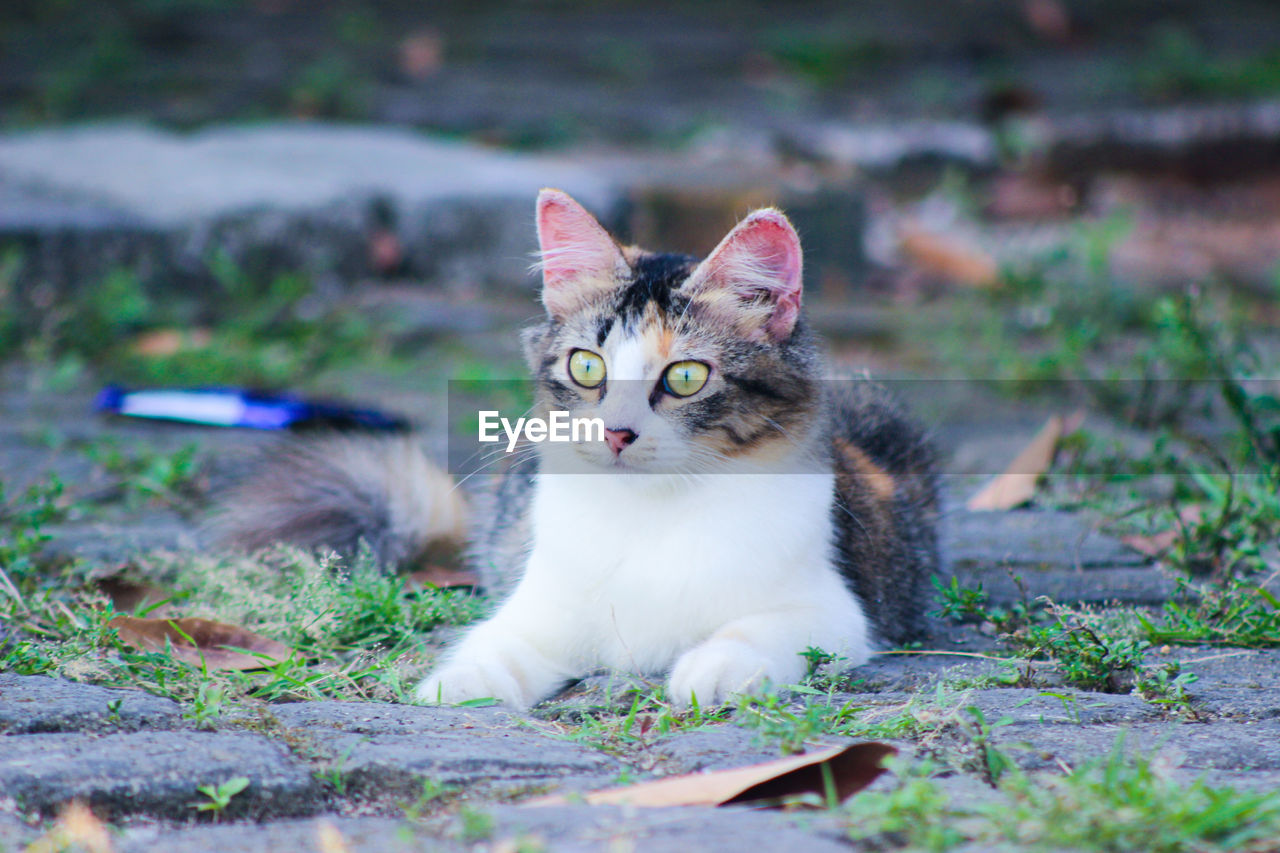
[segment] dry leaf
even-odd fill
[[[400,42],[398,49],[398,64],[400,69],[406,76],[419,81],[424,80],[438,71],[442,67],[444,56],[444,39],[436,30],[423,30],[409,35]]]
[[[1006,469],[970,498],[966,505],[970,511],[1003,510],[1015,508],[1028,502],[1034,497],[1038,480],[1051,466],[1059,443],[1063,435],[1076,431],[1083,422],[1084,413],[1078,412],[1066,418],[1057,415],[1050,417],[1047,423]]]
[[[1134,534],[1123,536],[1119,539],[1123,544],[1148,557],[1158,558],[1174,544],[1178,535],[1177,531],[1167,530],[1148,536]]]
[[[1171,529],[1150,535],[1131,534],[1120,538],[1121,542],[1136,551],[1150,558],[1159,558],[1176,542],[1180,531]],[[1195,505],[1186,507],[1179,511],[1178,515],[1184,523],[1196,523],[1203,517],[1203,511],[1201,507]]]
[[[463,587],[474,587],[480,585],[478,574],[468,570],[455,569],[444,566],[433,565],[405,576],[406,588],[412,590],[420,589],[424,587],[448,588]]]
[[[378,228],[370,233],[368,237],[368,250],[370,267],[379,274],[388,275],[400,269],[404,261],[404,248],[398,235],[394,230],[387,228]]]
[[[122,642],[141,649],[159,651],[164,649],[167,639],[175,658],[196,666],[203,664],[213,670],[246,670],[259,669],[292,656],[294,652],[289,647],[242,628],[201,618],[166,619],[160,618],[142,618],[126,615],[117,615],[107,625],[115,627]]]
[[[349,853],[349,848],[344,838],[338,829],[331,823],[327,821],[322,821],[316,826],[317,843],[320,853]]]
[[[1025,0],[1023,7],[1024,16],[1031,29],[1045,38],[1053,41],[1065,43],[1071,39],[1073,32],[1072,20],[1066,7],[1058,0]]]
[[[55,825],[46,833],[26,847],[27,853],[55,853],[73,848],[88,853],[114,853],[109,830],[84,803],[77,800],[67,805],[59,815]]]
[[[883,759],[897,752],[896,748],[876,741],[839,747],[744,767],[706,773],[696,773],[630,786],[600,790],[584,795],[589,805],[625,805],[641,807],[658,807],[696,805],[714,806],[755,802],[779,802],[786,798],[808,793],[825,797],[824,767],[828,768],[838,799],[842,802],[867,786],[883,772]],[[529,801],[525,805],[531,807],[563,805],[571,801],[566,795],[557,795]]]
[[[987,216],[998,219],[1057,219],[1068,215],[1078,202],[1076,191],[1068,184],[1052,180],[1046,176],[1021,172],[1011,172],[999,175],[992,181],[985,211]]]
[[[964,244],[954,238],[945,237],[914,227],[903,228],[900,238],[900,248],[904,256],[912,265],[925,272],[943,279],[975,287],[992,287],[999,283],[999,269],[997,263],[990,255],[978,249]]]
[[[212,334],[208,329],[198,328],[187,330],[172,328],[163,328],[141,334],[134,339],[131,349],[138,355],[153,357],[170,356],[184,350],[205,348],[212,342]]]

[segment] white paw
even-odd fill
[[[529,704],[516,676],[496,661],[457,660],[446,664],[431,672],[417,687],[414,692],[415,701],[424,704],[455,704],[477,699],[492,698],[517,707],[523,707]]]
[[[748,644],[728,639],[712,639],[694,648],[680,657],[673,668],[668,685],[668,697],[674,703],[681,706],[690,704],[694,698],[702,706],[721,704],[735,694],[745,692],[760,685],[766,678],[773,680],[795,680],[789,669],[803,669],[798,665],[791,667],[769,658]]]

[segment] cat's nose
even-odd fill
[[[605,429],[605,438],[615,455],[619,455],[624,448],[635,442],[638,437],[637,433],[628,428],[622,428],[618,429]]]

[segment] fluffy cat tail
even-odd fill
[[[311,550],[330,550],[353,556],[364,542],[383,566],[393,567],[419,562],[438,549],[454,553],[462,547],[467,527],[468,506],[449,476],[427,458],[420,443],[412,437],[330,435],[280,445],[262,454],[249,476],[236,484],[219,502],[205,530],[215,546],[252,551],[282,542]]]

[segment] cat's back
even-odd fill
[[[867,380],[830,382],[827,401],[832,459],[836,477],[836,492],[832,507],[839,570],[862,600],[882,643],[899,644],[915,638],[923,628],[930,577],[939,571],[937,526],[939,502],[935,451],[922,428],[909,417],[885,387]]]

